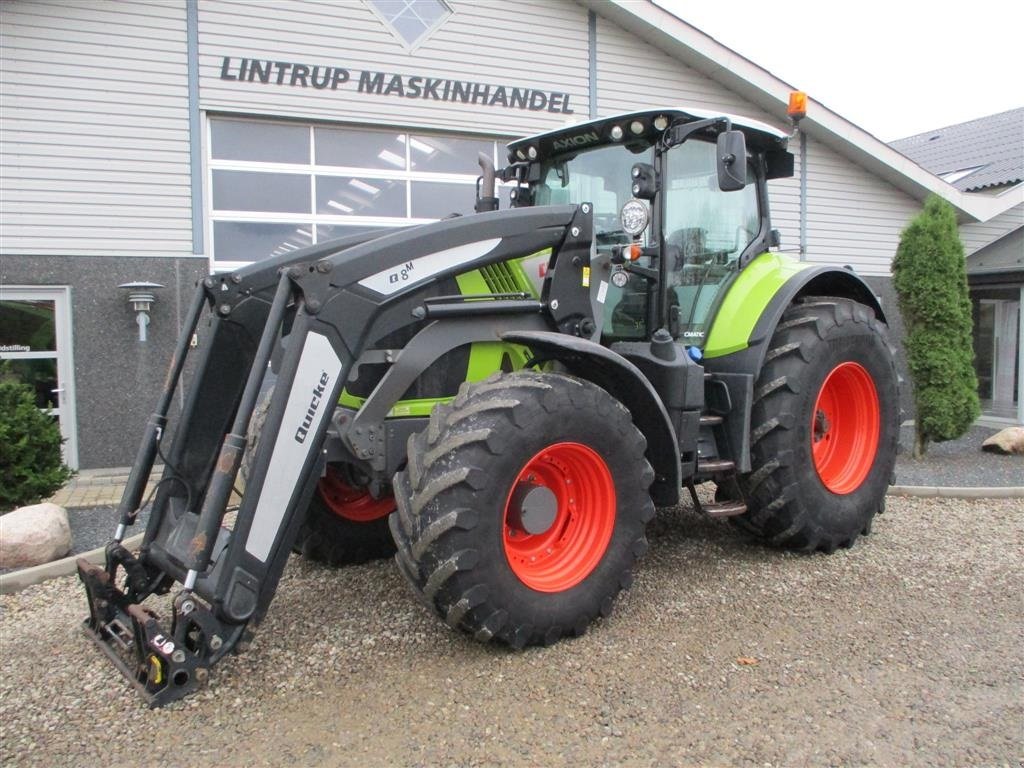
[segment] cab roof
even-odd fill
[[[772,126],[749,118],[687,106],[667,108],[647,109],[594,119],[519,139],[508,144],[508,155],[511,162],[535,159],[527,155],[530,147],[534,147],[538,157],[545,157],[607,144],[621,143],[627,146],[650,145],[664,132],[665,128],[658,128],[654,122],[664,117],[665,126],[719,117],[729,118],[734,129],[743,131],[751,147],[757,149],[785,149],[790,135]],[[613,131],[617,125],[623,133],[620,139],[613,138]],[[632,129],[633,122],[641,123],[639,133]]]

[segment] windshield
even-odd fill
[[[623,204],[632,198],[630,169],[636,162],[651,162],[652,154],[651,149],[635,154],[620,145],[609,145],[597,149],[581,153],[570,159],[557,159],[544,162],[541,168],[541,182],[535,186],[534,201],[536,205],[577,204],[590,201],[594,206],[595,235],[598,245],[632,240],[621,231],[619,212]]]

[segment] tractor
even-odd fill
[[[787,134],[758,121],[686,108],[644,110],[598,119],[511,142],[502,170],[482,155],[475,213],[427,224],[329,241],[200,281],[171,361],[164,390],[146,429],[119,508],[120,520],[102,566],[78,562],[90,609],[83,629],[154,707],[182,698],[202,685],[219,659],[242,648],[265,615],[291,552],[337,565],[391,554],[415,595],[445,623],[478,639],[520,648],[580,635],[630,586],[656,508],[677,505],[688,492],[697,511],[727,519],[770,546],[831,553],[867,533],[892,481],[898,429],[897,374],[881,305],[869,287],[849,269],[808,264],[783,254],[769,215],[768,181],[794,175]],[[138,554],[124,546],[158,455],[164,464]],[[180,414],[171,422],[171,406],[195,332],[206,323]],[[167,594],[170,624],[145,599]],[[716,484],[713,501],[695,491],[709,480]],[[498,181],[510,204],[499,210]]]

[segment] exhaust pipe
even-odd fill
[[[498,210],[499,202],[495,192],[495,169],[492,159],[481,151],[478,155],[478,162],[481,168],[482,174],[477,181],[477,198],[474,210],[478,213]]]

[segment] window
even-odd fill
[[[737,272],[739,257],[760,231],[760,214],[757,197],[756,176],[748,164],[747,183],[743,190],[724,192],[718,186],[715,143],[692,139],[667,153],[665,177],[665,246],[664,253],[679,309],[680,330],[690,334],[687,338],[696,341],[704,337],[706,319],[717,298]]]
[[[210,122],[209,195],[213,267],[220,271],[354,233],[429,222],[455,213],[466,214],[473,212],[479,152],[498,160],[498,141],[477,137],[383,129],[294,124],[213,117]]]
[[[452,13],[450,7],[442,0],[369,0],[369,4],[381,17],[396,35],[410,48],[414,47],[426,37],[428,33],[440,26]]]
[[[638,162],[651,162],[654,154],[649,150],[639,153],[631,152],[619,145],[610,145],[580,153],[567,160],[560,159],[542,166],[542,181],[536,188],[536,205],[578,204],[585,201],[593,203],[596,235],[599,244],[628,241],[621,229],[619,213],[623,204],[632,198],[631,167]]]
[[[952,184],[968,176],[984,166],[974,166],[968,168],[947,172],[939,175],[943,180],[950,184]]]

